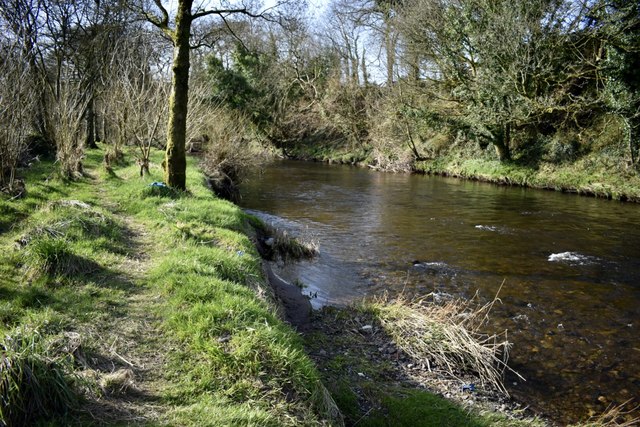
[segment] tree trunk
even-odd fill
[[[366,61],[366,48],[363,48],[362,58],[361,59],[361,63],[363,78],[363,83],[365,88],[369,86],[368,74],[367,70]]]
[[[414,83],[419,81],[420,79],[420,61],[418,52],[415,51],[410,54],[409,59],[410,57],[410,63],[409,65],[410,69],[410,73],[411,79]]]
[[[640,145],[638,139],[638,130],[640,127],[636,122],[639,120],[625,120],[626,125],[628,132],[628,140],[631,163],[632,167],[636,169],[636,170],[640,170]]]
[[[92,97],[89,101],[85,112],[86,126],[86,136],[85,145],[89,148],[97,148],[96,141],[95,113],[94,106],[94,98]]]
[[[508,123],[501,127],[493,141],[498,157],[500,161],[505,161],[510,160],[511,156],[510,151],[511,125]]]
[[[172,86],[169,103],[168,137],[165,160],[165,172],[164,176],[166,184],[171,187],[182,190],[186,190],[186,159],[185,155],[186,135],[186,126],[188,103],[189,58],[190,52],[190,29],[192,21],[191,10],[193,0],[184,0],[179,2],[177,14],[174,40],[174,56],[172,68],[173,73],[172,80]]]
[[[387,86],[392,88],[394,79],[394,70],[396,59],[396,43],[395,36],[393,33],[392,18],[390,9],[385,12],[384,22],[385,20],[385,32],[384,36],[385,40],[386,60],[386,70]]]

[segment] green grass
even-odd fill
[[[472,411],[455,404],[441,397],[425,391],[403,389],[398,388],[383,398],[381,408],[364,418],[358,425],[368,427],[389,427],[396,426],[435,427],[439,426],[460,427],[540,427],[545,425],[543,421],[536,419],[518,419],[510,418],[498,413]]]
[[[385,397],[382,402],[382,408],[363,420],[358,424],[364,427],[418,426],[482,427],[494,424],[484,423],[482,419],[458,406],[444,399],[430,393],[417,391],[407,391],[397,390],[396,392]]]
[[[17,331],[6,337],[0,346],[2,350],[2,357],[0,364],[0,418],[5,425],[29,425],[40,419],[64,416],[79,405],[79,397],[74,391],[74,383],[77,379],[69,375],[70,361],[65,352],[56,350],[50,339],[46,344],[45,338],[35,331]]]
[[[27,196],[16,200],[0,199],[0,332],[1,336],[0,387],[2,394],[0,424],[83,425],[282,426],[341,425],[338,405],[348,422],[364,425],[520,425],[495,414],[477,414],[434,395],[385,382],[386,363],[371,364],[354,352],[332,358],[321,374],[306,354],[301,337],[281,321],[261,269],[261,262],[255,244],[262,230],[260,223],[231,203],[212,196],[194,162],[189,162],[187,192],[158,189],[148,184],[161,179],[162,152],[153,153],[150,176],[140,179],[137,167],[130,162],[106,171],[102,165],[103,150],[87,151],[84,178],[74,182],[58,179],[53,164],[42,162],[26,172]],[[355,388],[380,404],[377,410],[362,414]],[[330,345],[330,338],[318,334],[306,338],[316,346]],[[355,381],[344,373],[355,369],[367,378]],[[333,399],[322,385],[327,378]]]
[[[60,350],[55,358],[70,361],[51,371],[58,383],[68,384],[69,402],[87,401],[78,407],[62,402],[50,391],[52,405],[66,410],[34,410],[31,421],[58,424],[129,424],[128,417],[94,409],[101,401],[121,398],[99,389],[123,360],[146,356],[154,366],[154,353],[165,362],[157,363],[156,379],[147,392],[152,394],[139,402],[143,416],[139,424],[168,425],[320,425],[327,422],[319,390],[323,390],[315,367],[305,353],[299,336],[278,317],[263,276],[253,237],[253,218],[246,216],[238,207],[211,194],[195,164],[189,163],[187,192],[159,189],[148,184],[161,180],[161,152],[153,153],[151,175],[141,180],[134,164],[103,170],[101,150],[89,150],[86,157],[87,176],[74,182],[57,179],[53,164],[42,162],[26,173],[27,196],[17,200],[0,199],[0,332],[9,338],[20,331],[41,336],[43,343],[73,331],[82,337],[82,347]],[[24,398],[19,395],[3,407],[2,420],[15,420]],[[141,313],[144,329],[132,338],[112,328],[114,323],[134,331],[136,313]],[[42,345],[29,353],[31,359],[53,360]],[[118,341],[129,338],[133,343],[115,356],[111,351]],[[145,399],[151,398],[161,407],[145,412]],[[81,387],[75,379],[81,372],[89,384]],[[125,397],[129,400],[141,399],[134,394]],[[51,387],[43,382],[43,392]],[[8,348],[8,338],[1,344]]]
[[[588,153],[570,162],[554,162],[543,160],[533,163],[528,162],[516,157],[513,161],[501,162],[494,158],[491,146],[483,152],[468,147],[453,149],[436,159],[416,163],[414,167],[416,171],[433,174],[439,174],[509,185],[513,185],[575,193],[603,198],[640,202],[640,175],[624,165],[623,159],[598,151]]]

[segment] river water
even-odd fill
[[[303,162],[287,161],[273,163],[243,186],[241,205],[287,231],[318,241],[320,254],[316,259],[288,265],[280,272],[286,279],[303,283],[315,307],[326,304],[341,305],[386,292],[420,297],[433,292],[469,297],[477,293],[484,302],[493,298],[501,285],[500,302],[492,309],[492,333],[506,329],[513,345],[509,364],[528,380],[524,382],[508,377],[509,391],[520,401],[561,423],[574,422],[617,403],[640,397],[640,206],[539,190],[508,187],[449,178],[381,173],[359,168]]]

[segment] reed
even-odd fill
[[[430,371],[438,371],[458,379],[462,373],[470,372],[476,374],[484,387],[489,386],[508,396],[503,380],[505,370],[510,370],[507,365],[510,346],[506,332],[490,335],[480,332],[495,301],[478,307],[475,301],[452,299],[439,304],[422,300],[411,301],[403,296],[391,301],[385,297],[375,301],[372,305],[383,327],[401,349],[413,358],[425,364]]]
[[[640,424],[640,417],[631,418],[631,414],[638,409],[638,405],[633,405],[631,399],[619,405],[611,405],[602,413],[594,416],[584,422],[570,426],[571,427],[632,427]]]

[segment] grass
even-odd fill
[[[45,338],[35,331],[18,331],[6,337],[0,345],[2,356],[0,364],[0,418],[4,425],[29,425],[38,419],[51,418],[65,415],[70,411],[78,407],[79,399],[75,389],[74,378],[69,373],[70,355],[63,351],[52,351],[51,342],[45,343]]]
[[[392,301],[382,299],[370,304],[369,309],[373,310],[385,330],[399,347],[414,359],[419,360],[428,365],[428,370],[442,372],[454,378],[466,371],[478,376],[482,386],[492,388],[509,395],[503,383],[503,375],[507,365],[510,343],[506,340],[506,336],[498,335],[487,336],[478,332],[488,317],[492,303],[479,307],[473,307],[473,301],[452,300],[439,304],[431,302],[410,301],[400,298]]]
[[[638,175],[621,168],[612,168],[602,165],[596,169],[588,165],[592,162],[600,163],[597,154],[571,164],[554,164],[548,163],[537,166],[524,165],[512,162],[508,163],[482,158],[456,159],[449,156],[433,161],[420,162],[416,166],[416,171],[434,174],[439,174],[502,184],[523,186],[542,189],[547,189],[617,200],[640,201],[640,179]]]
[[[397,389],[383,398],[381,408],[362,420],[358,425],[368,427],[415,426],[436,426],[495,427],[539,427],[545,424],[541,421],[536,419],[520,420],[510,419],[502,415],[491,413],[475,413],[434,394],[417,390]]]
[[[320,425],[331,423],[333,402],[325,392],[315,366],[305,354],[300,337],[278,317],[263,276],[251,219],[235,205],[212,196],[201,173],[191,163],[188,172],[188,192],[176,192],[149,185],[160,178],[162,153],[154,153],[150,177],[140,180],[135,165],[124,164],[107,171],[102,167],[102,150],[89,150],[85,161],[86,176],[76,182],[61,181],[52,173],[54,165],[43,162],[27,172],[27,196],[20,200],[0,200],[0,333],[11,338],[20,331],[40,337],[43,343],[65,334],[77,334],[82,345],[65,354],[64,364],[48,353],[45,346],[35,346],[29,351],[15,351],[10,354],[25,354],[24,360],[40,362],[32,367],[45,366],[54,382],[38,381],[38,390],[24,388],[3,407],[2,421],[9,424],[31,413],[29,421],[68,425],[104,424],[203,425]],[[14,374],[6,366],[23,366],[9,357],[9,345],[5,342],[2,374],[17,384],[23,369]],[[62,384],[66,402],[49,389]],[[43,410],[24,407],[27,400]],[[51,401],[39,403],[38,392]]]
[[[126,162],[107,171],[102,165],[103,152],[99,149],[86,152],[86,176],[74,182],[63,181],[54,174],[55,164],[42,162],[26,172],[27,196],[17,200],[0,199],[0,327],[2,354],[0,361],[0,424],[95,425],[266,426],[343,425],[341,410],[348,423],[362,425],[500,425],[494,414],[470,414],[466,409],[426,392],[386,381],[387,362],[371,363],[356,352],[334,355],[321,373],[308,356],[302,338],[279,319],[270,288],[266,285],[256,245],[263,231],[257,222],[231,203],[212,196],[202,175],[191,162],[188,171],[188,192],[165,191],[149,184],[160,179],[162,153],[153,153],[150,176],[141,180],[136,166]],[[405,317],[391,305],[382,305],[376,308],[381,317],[400,327]],[[331,339],[351,339],[342,328],[333,338],[316,335],[306,338],[318,346],[330,345]],[[363,393],[380,404],[364,414],[359,406]]]
[[[637,426],[640,421],[639,417],[632,418],[628,416],[638,409],[638,404],[631,401],[627,401],[619,405],[615,405],[609,406],[605,412],[601,414],[597,414],[591,417],[587,421],[577,424],[569,426],[571,427],[628,427]]]

